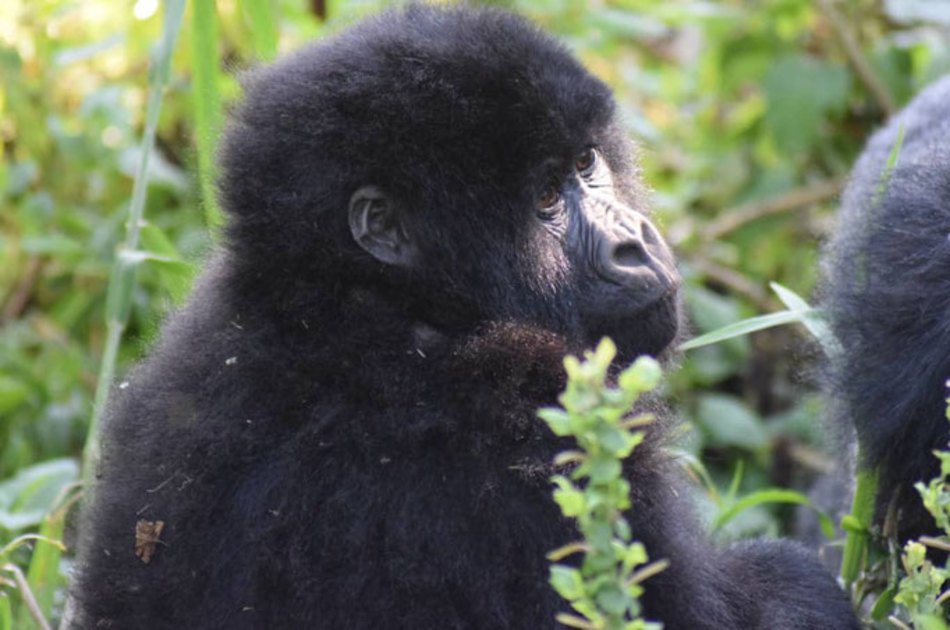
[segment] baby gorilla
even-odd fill
[[[642,353],[662,355],[678,332],[678,277],[670,250],[646,216],[646,198],[609,91],[555,42],[516,16],[494,10],[414,6],[385,13],[254,73],[225,136],[220,199],[230,218],[224,243],[207,267],[186,307],[166,324],[158,346],[114,395],[103,434],[103,454],[85,524],[73,595],[73,625],[84,628],[550,628],[566,605],[548,585],[545,553],[577,538],[551,498],[550,461],[569,445],[555,438],[534,414],[564,387],[561,359],[610,334],[626,361]],[[631,525],[654,559],[668,559],[669,568],[646,583],[646,615],[673,628],[856,628],[849,604],[830,576],[803,549],[786,542],[750,542],[717,552],[694,522],[662,445],[664,427],[658,426],[628,465],[634,493]]]

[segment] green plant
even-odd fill
[[[569,544],[549,554],[549,559],[556,562],[575,553],[583,553],[580,568],[555,563],[551,568],[550,583],[581,616],[560,613],[557,620],[566,626],[585,629],[624,630],[656,629],[662,626],[641,619],[640,599],[643,580],[666,568],[665,560],[648,564],[647,551],[641,543],[634,541],[624,511],[631,509],[629,483],[622,475],[622,463],[643,440],[644,432],[635,430],[654,420],[650,415],[630,416],[633,405],[641,394],[655,388],[661,377],[660,366],[652,359],[643,357],[618,375],[616,388],[608,383],[608,373],[617,350],[609,339],[604,339],[595,351],[586,353],[584,362],[569,356],[563,361],[569,378],[567,387],[559,399],[563,408],[544,408],[538,413],[556,435],[574,437],[580,449],[558,454],[555,466],[574,466],[570,473],[557,475],[552,478],[557,487],[553,496],[564,515],[574,519],[584,540]]]
[[[57,618],[59,613],[55,608],[57,594],[65,583],[64,572],[61,568],[61,559],[64,548],[61,543],[68,513],[78,500],[80,494],[77,490],[78,466],[74,460],[65,458],[43,462],[21,470],[12,478],[0,481],[0,630],[16,628],[46,627],[47,620]],[[4,608],[9,609],[10,621],[6,626]],[[35,541],[41,542],[29,553],[30,543]],[[38,535],[21,532],[38,528]]]
[[[185,9],[185,0],[171,0],[166,3],[162,36],[153,52],[149,78],[149,90],[145,120],[145,128],[129,210],[126,236],[115,257],[106,298],[106,340],[96,387],[93,410],[83,454],[83,476],[89,481],[99,455],[99,448],[97,427],[104,410],[108,392],[111,387],[121,341],[131,310],[136,282],[135,273],[141,263],[148,260],[167,264],[177,268],[185,263],[151,252],[139,250],[139,244],[142,230],[149,176],[149,163],[155,141],[164,90],[171,72],[171,60]]]
[[[946,630],[946,605],[950,597],[950,590],[943,591],[944,586],[950,578],[950,566],[938,567],[927,556],[927,545],[920,541],[910,541],[905,546],[901,557],[902,567],[905,573],[904,577],[900,580],[894,602],[902,607],[903,611],[898,611],[889,618],[898,627],[913,627],[929,630]],[[946,536],[942,536],[936,545],[945,551],[950,551]],[[908,626],[898,616],[899,612],[904,612],[912,625]]]
[[[899,583],[894,601],[903,608],[889,618],[896,625],[906,627],[901,617],[909,621],[914,627],[929,630],[948,630],[947,620],[950,604],[950,588],[945,588],[950,580],[950,558],[941,566],[935,565],[927,553],[928,547],[939,550],[945,554],[950,553],[950,450],[933,452],[940,462],[940,475],[927,483],[919,482],[915,484],[926,509],[934,518],[936,524],[944,533],[938,537],[923,536],[917,541],[910,541],[904,547],[901,557],[901,564],[905,574]],[[950,399],[948,399],[947,418],[950,422]]]

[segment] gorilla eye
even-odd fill
[[[596,151],[592,148],[587,148],[576,157],[574,165],[577,172],[583,175],[589,174],[596,162]]]
[[[558,186],[554,184],[550,184],[542,191],[537,202],[538,215],[543,219],[550,219],[556,212],[556,207],[560,199],[560,191]]]

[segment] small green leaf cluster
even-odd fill
[[[646,548],[635,540],[623,512],[630,509],[630,484],[623,476],[622,462],[644,439],[643,431],[637,430],[653,420],[650,415],[630,416],[632,407],[641,394],[656,388],[662,372],[656,361],[644,356],[618,375],[616,388],[608,384],[608,372],[617,352],[614,343],[605,338],[595,351],[586,353],[584,362],[569,356],[564,362],[568,377],[567,387],[559,399],[563,408],[544,408],[538,413],[556,435],[574,437],[579,449],[562,453],[554,460],[557,466],[574,466],[570,473],[553,476],[554,498],[564,515],[575,519],[583,540],[569,544],[548,554],[549,559],[556,562],[575,553],[584,553],[579,568],[562,564],[551,565],[550,582],[556,591],[567,600],[579,615],[559,614],[559,623],[575,628],[614,630],[655,630],[662,625],[641,619],[642,581],[666,567],[665,561],[648,564]]]
[[[950,449],[933,453],[940,460],[940,475],[926,484],[919,482],[914,486],[920,494],[925,507],[933,517],[937,526],[944,532],[940,537],[923,537],[918,541],[910,541],[905,545],[901,559],[906,575],[901,579],[894,601],[902,606],[914,627],[930,630],[948,630],[947,618],[950,613],[950,588],[944,589],[950,581],[950,559],[940,568],[927,557],[927,546],[950,552]],[[950,420],[950,399],[948,399],[947,419]]]
[[[946,630],[946,611],[944,606],[949,596],[941,594],[942,588],[950,577],[950,569],[946,567],[941,568],[933,564],[927,556],[927,548],[922,542],[912,541],[906,544],[902,556],[902,563],[906,575],[901,579],[894,601],[906,610],[915,627],[937,630]]]

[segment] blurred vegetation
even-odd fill
[[[922,87],[950,69],[950,3],[924,0],[598,0],[512,0],[499,3],[526,14],[568,43],[595,73],[614,87],[631,133],[641,143],[644,177],[654,187],[657,218],[681,256],[691,326],[699,333],[782,306],[767,284],[774,280],[801,295],[813,295],[818,277],[817,258],[848,170],[867,135]],[[17,581],[12,567],[26,567],[31,554],[25,545],[3,546],[28,531],[62,536],[63,505],[71,505],[106,340],[106,289],[126,227],[136,170],[141,163],[151,50],[162,33],[162,6],[158,0],[4,0],[0,15],[0,546],[0,589]],[[222,114],[238,95],[240,70],[336,30],[387,3],[337,0],[219,0],[189,3],[174,52],[150,161],[139,247],[153,255],[137,266],[128,324],[118,350],[118,375],[147,349],[165,313],[182,299],[210,244],[218,213],[213,200],[213,147]],[[815,393],[814,361],[821,351],[798,324],[690,351],[670,378],[669,393],[686,419],[682,456],[701,481],[697,494],[705,516],[723,538],[788,532],[792,511],[772,500],[739,502],[747,496],[780,488],[803,488],[837,462],[821,443],[821,405]],[[55,620],[62,602],[55,598],[58,549],[30,579],[44,585],[38,606]],[[0,623],[10,602],[0,593]],[[56,506],[57,520],[43,519]]]

